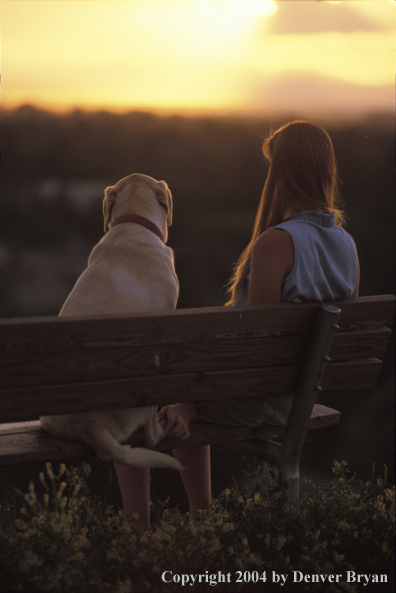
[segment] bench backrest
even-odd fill
[[[0,320],[0,422],[20,421],[34,419],[40,415],[157,404],[161,405],[181,401],[198,401],[228,397],[294,393],[320,303],[284,304],[227,308],[223,307],[178,310],[168,313],[76,318],[56,317]],[[395,306],[395,296],[389,295],[354,299],[334,302],[341,310],[339,325],[330,351],[331,363],[327,365],[321,384],[323,390],[344,390],[370,388],[375,385],[383,357],[389,341]]]

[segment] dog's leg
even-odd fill
[[[148,447],[154,447],[164,436],[164,432],[162,427],[158,419],[157,411],[157,407],[153,406],[144,428],[145,430],[145,441]]]
[[[121,465],[130,465],[143,468],[146,467],[161,467],[181,470],[181,466],[178,461],[169,455],[143,448],[132,448],[127,445],[120,445],[105,426],[92,426],[84,434],[81,438],[89,445],[97,451],[99,458],[110,460]]]

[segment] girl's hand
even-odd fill
[[[190,421],[195,415],[196,404],[192,402],[180,403],[163,407],[158,414],[159,421],[166,421],[162,423],[165,435],[171,438],[183,440],[187,439],[190,435],[188,428]]]

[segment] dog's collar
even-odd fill
[[[160,238],[163,243],[164,241],[163,236],[159,228],[152,222],[148,219],[139,215],[135,214],[131,214],[129,215],[125,215],[118,218],[111,224],[111,228],[121,223],[127,222],[140,224],[142,226],[150,230]]]

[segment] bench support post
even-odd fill
[[[335,331],[338,329],[337,322],[341,311],[336,307],[322,304],[318,311],[299,382],[293,401],[292,407],[288,421],[281,454],[279,483],[281,488],[291,503],[294,512],[299,513],[299,461],[301,452],[305,439],[312,411],[320,385],[326,362],[330,362],[328,355]]]

